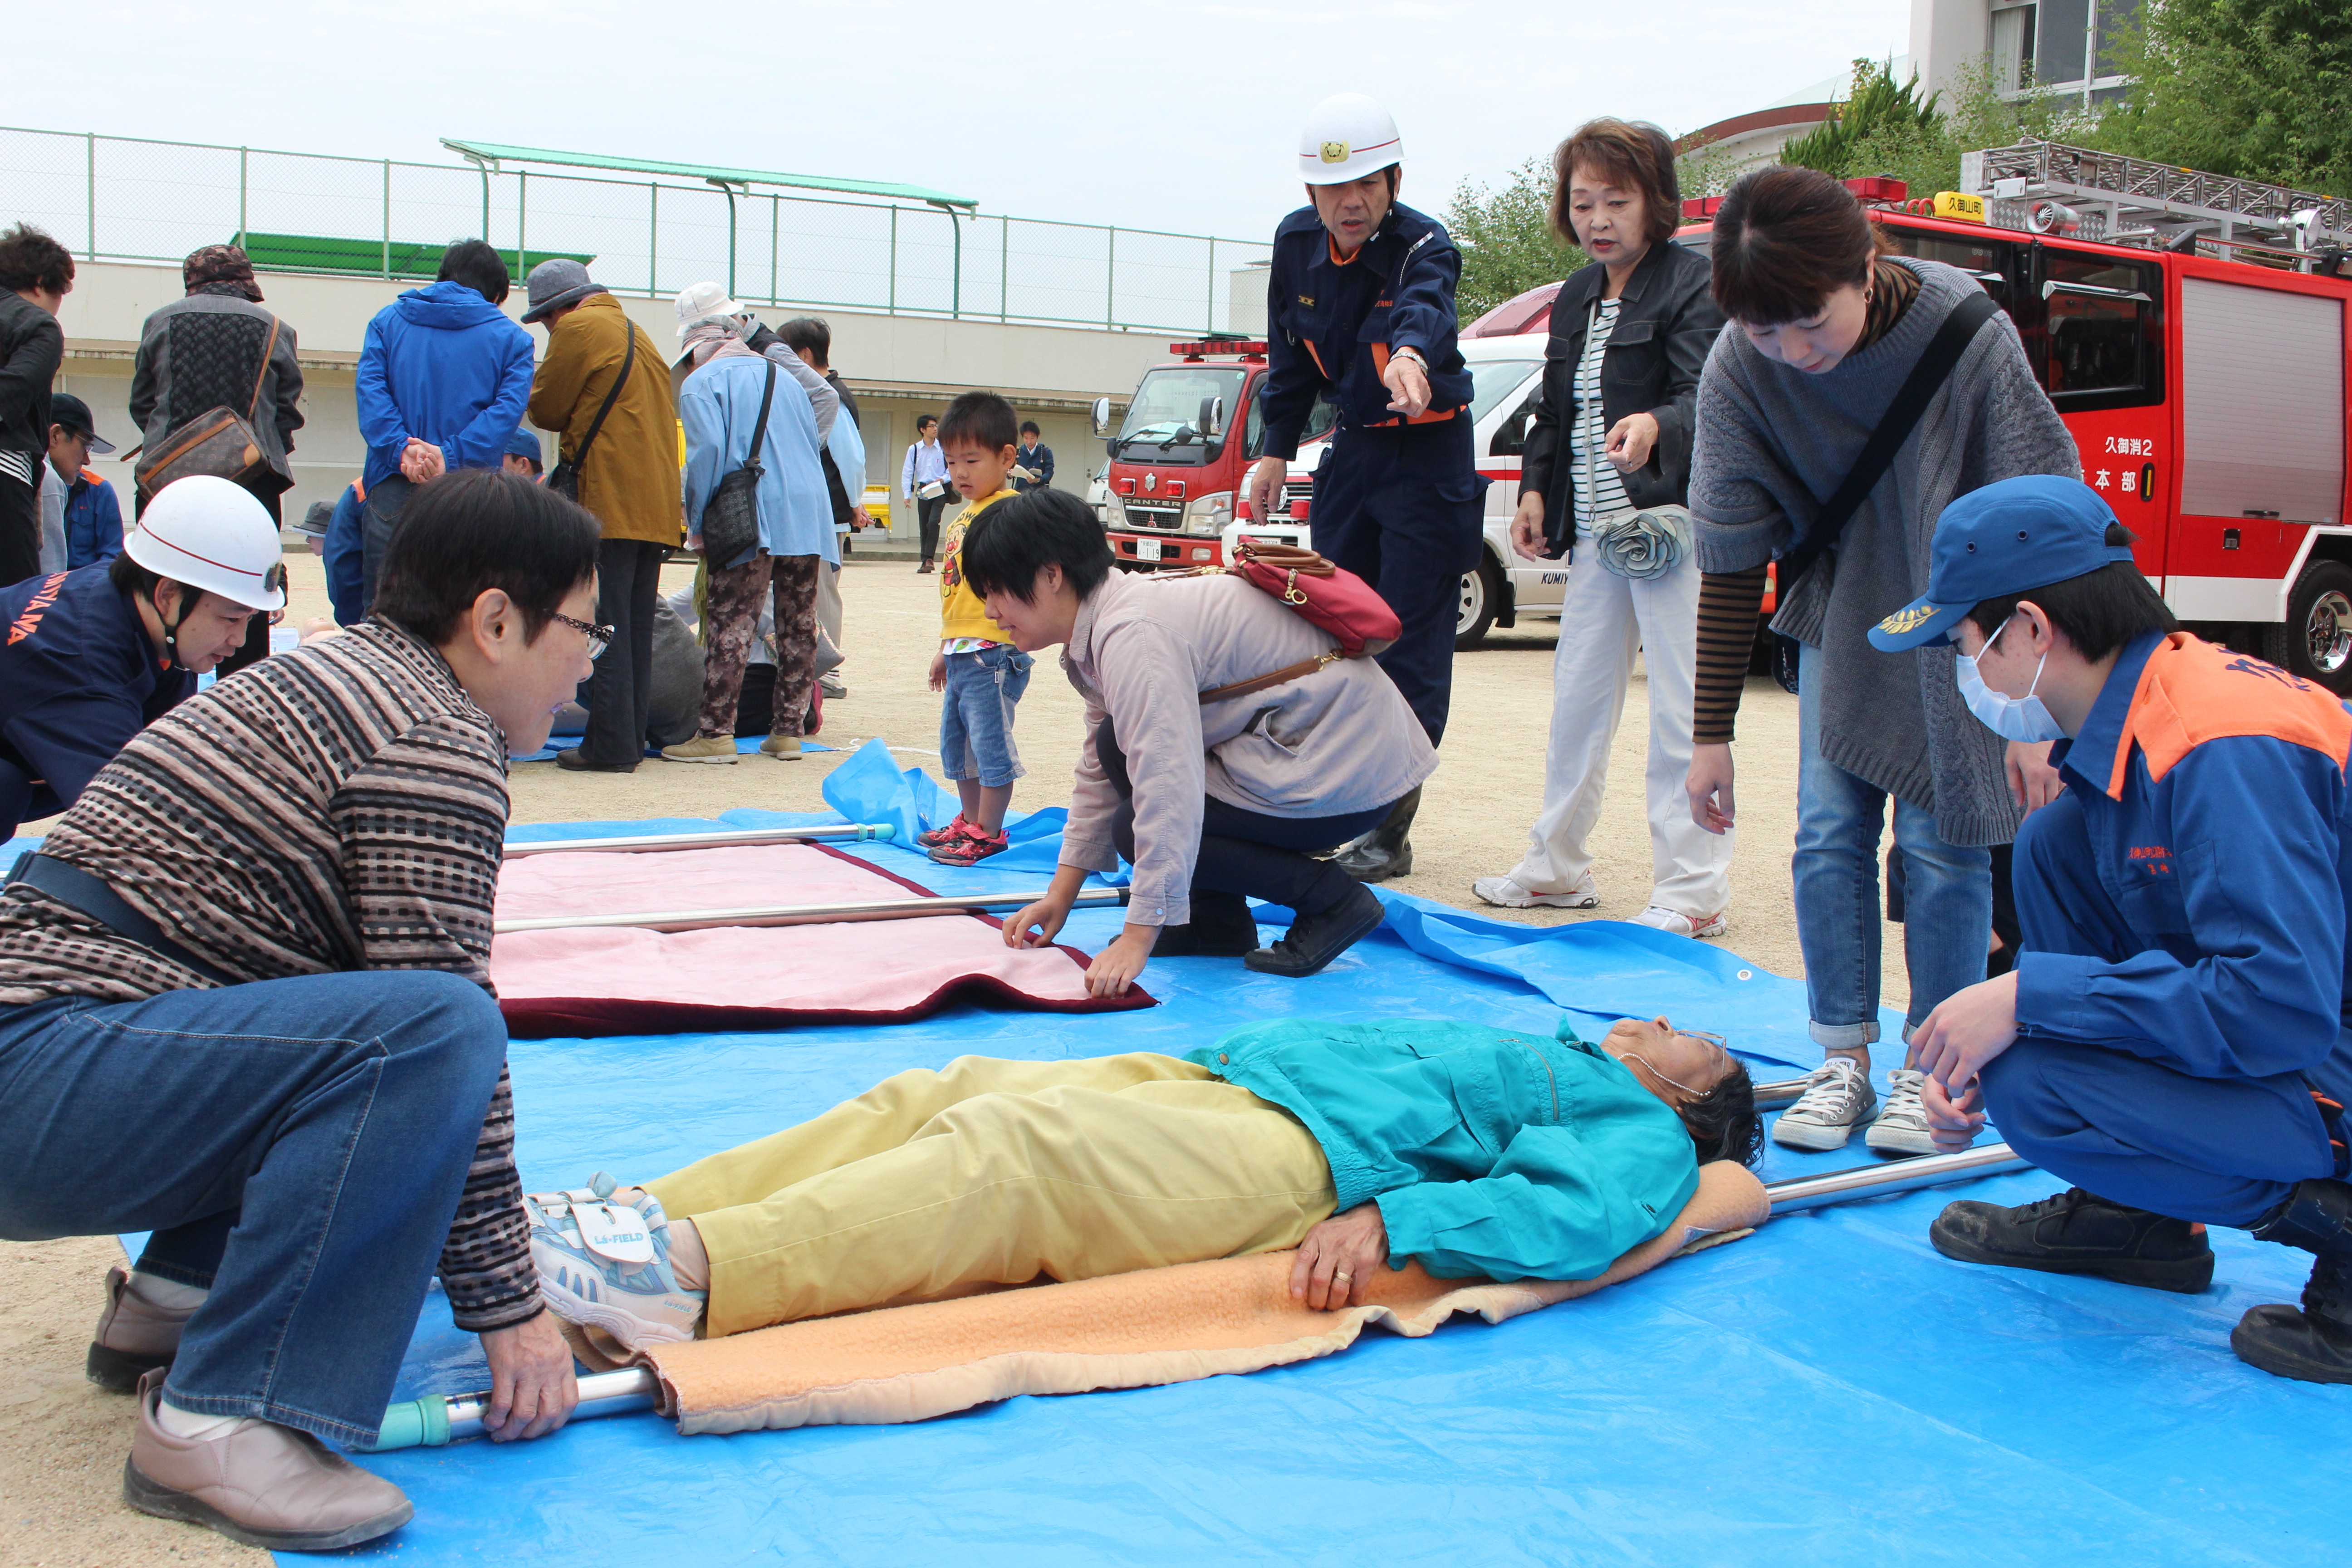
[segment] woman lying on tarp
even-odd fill
[[[1451,1021],[1342,1025],[1296,1020],[1245,1027],[1181,1058],[1150,1053],[1047,1063],[962,1057],[940,1071],[907,1071],[808,1121],[630,1189],[600,1173],[586,1189],[528,1198],[540,1283],[555,1313],[637,1348],[852,1310],[1297,1247],[1290,1292],[1318,1310],[1361,1303],[1375,1268],[1417,1259],[1437,1278],[1587,1279],[1670,1226],[1695,1193],[1701,1161],[1755,1162],[1763,1134],[1748,1071],[1715,1037],[1675,1030],[1661,1018],[1619,1022],[1601,1044]]]
[[[1331,659],[1333,637],[1236,575],[1153,578],[1118,574],[1098,520],[1073,493],[1043,489],[998,505],[971,529],[962,551],[965,577],[1024,653],[1064,644],[1063,667],[1086,701],[1087,731],[1050,894],[1003,925],[1008,943],[1052,941],[1088,872],[1115,871],[1121,855],[1135,868],[1125,930],[1089,966],[1088,987],[1095,995],[1122,995],[1151,955],[1244,956],[1249,968],[1294,977],[1315,973],[1382,921],[1380,900],[1328,861],[1309,858],[1370,832],[1438,765],[1426,734],[1390,678],[1370,659]],[[1286,938],[1262,949],[1246,895],[1286,906],[1297,916]],[[1274,685],[1258,678],[1309,668]]]

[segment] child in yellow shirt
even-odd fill
[[[998,395],[973,390],[950,403],[938,434],[951,483],[968,504],[944,531],[940,584],[943,605],[940,650],[930,665],[929,686],[944,693],[940,747],[944,771],[957,786],[962,809],[947,827],[919,836],[934,862],[967,866],[1009,847],[1003,826],[1015,781],[1023,773],[1012,735],[1014,710],[1027,686],[1034,660],[1013,647],[1012,636],[990,619],[982,604],[964,581],[961,554],[966,530],[989,506],[1015,493],[1005,483],[1017,460],[1018,432],[1014,407]]]

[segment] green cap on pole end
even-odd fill
[[[451,1436],[446,1398],[440,1395],[427,1395],[416,1400],[394,1404],[386,1411],[374,1444],[366,1452],[383,1452],[418,1447],[446,1447]]]
[[[887,841],[895,838],[895,825],[886,824],[868,825],[863,827],[861,837],[869,837],[875,839]]]

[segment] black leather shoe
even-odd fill
[[[1243,895],[1194,889],[1191,897],[1192,921],[1188,925],[1163,927],[1152,949],[1152,957],[1196,956],[1244,957],[1259,946],[1256,922]]]
[[[2302,1306],[2263,1305],[2250,1309],[2231,1333],[2231,1347],[2242,1361],[2277,1376],[2320,1383],[2352,1384],[2352,1258],[2325,1257],[2317,1258],[2301,1298]]]
[[[1250,952],[1243,962],[1253,971],[1295,977],[1313,975],[1382,923],[1385,906],[1366,887],[1355,887],[1333,907],[1315,915],[1297,915],[1287,935],[1271,946]]]
[[[584,758],[580,749],[575,747],[560,751],[555,759],[560,768],[569,771],[579,771],[617,773],[632,773],[635,768],[635,763],[612,764],[591,763]]]
[[[2202,1291],[2210,1282],[2215,1259],[2201,1226],[2108,1202],[2076,1187],[2054,1196],[2011,1209],[1966,1199],[1948,1205],[1930,1228],[1930,1241],[1938,1252],[1960,1261],[2107,1279],[2118,1282],[2186,1293]]]
[[[1340,870],[1360,883],[1375,883],[1411,874],[1413,861],[1408,834],[1421,801],[1422,790],[1418,786],[1396,802],[1382,823],[1363,840],[1335,857],[1333,862]]]

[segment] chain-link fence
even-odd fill
[[[1227,331],[1230,274],[1270,254],[1265,243],[961,213],[920,205],[729,191],[714,185],[350,158],[0,127],[0,220],[36,223],[85,258],[175,262],[202,245],[240,240],[264,269],[430,280],[443,247],[456,237],[485,237],[506,251],[518,277],[550,256],[592,260],[597,279],[618,291],[660,296],[703,279],[719,279],[747,302],[1184,332]]]

